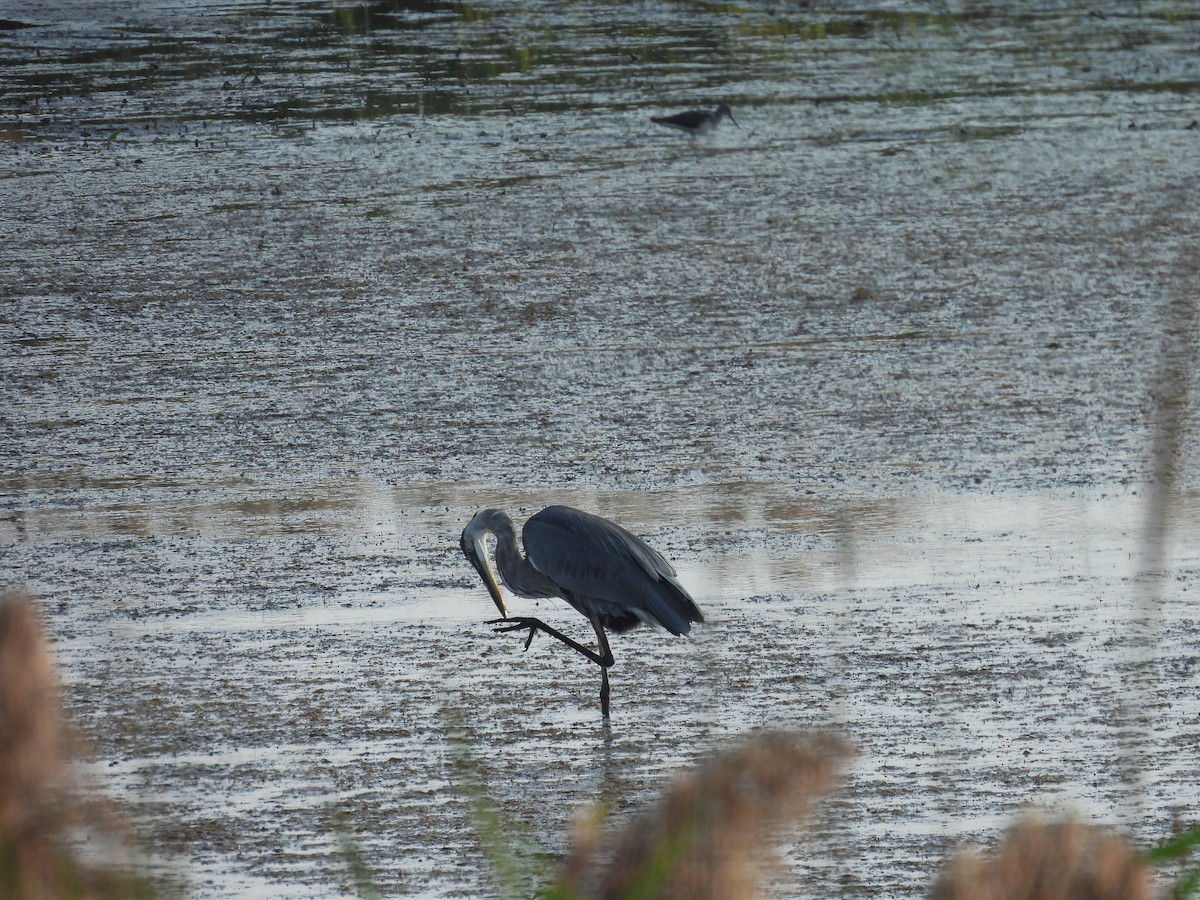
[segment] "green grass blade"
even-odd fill
[[[1184,858],[1200,843],[1200,827],[1177,834],[1144,852],[1144,859],[1151,865],[1155,865]]]
[[[452,771],[456,782],[466,797],[481,849],[493,868],[501,897],[522,900],[538,894],[536,885],[547,881],[549,858],[515,822],[505,817],[486,791],[481,766],[472,752],[469,738],[461,711],[448,707],[443,712],[445,731],[450,753]]]
[[[336,815],[333,819],[332,826],[339,850],[350,874],[356,895],[363,900],[379,900],[381,894],[366,863],[361,851],[347,823],[345,815]]]
[[[1200,870],[1193,870],[1181,876],[1174,889],[1173,896],[1176,900],[1186,900],[1195,896],[1200,889]]]

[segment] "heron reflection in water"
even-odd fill
[[[502,510],[490,508],[477,513],[463,531],[459,546],[479,574],[503,618],[489,621],[500,632],[527,630],[526,650],[539,630],[554,637],[602,667],[600,699],[603,718],[610,717],[608,668],[615,662],[604,629],[620,633],[644,623],[659,626],[676,636],[689,634],[692,624],[704,622],[703,615],[677,578],[674,568],[644,541],[606,519],[566,506],[550,506],[528,518],[521,532],[526,556],[518,549],[514,521]],[[515,595],[527,598],[562,598],[590,621],[596,633],[598,650],[589,649],[534,617],[509,617],[488,555],[487,538],[489,534],[496,538],[495,559],[500,581]]]

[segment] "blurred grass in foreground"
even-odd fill
[[[534,897],[547,900],[666,900],[674,898],[745,900],[759,896],[760,872],[773,867],[772,838],[809,813],[821,796],[835,788],[854,753],[846,742],[834,736],[762,731],[675,777],[655,805],[605,837],[605,810],[597,804],[579,816],[565,859],[557,863],[511,822],[488,796],[460,714],[447,713],[454,774],[470,805],[482,848],[494,871],[501,898]],[[1184,870],[1164,893],[1152,890],[1152,869],[1186,862],[1200,842],[1200,828],[1183,832],[1144,852],[1114,831],[1066,817],[1051,821],[1032,811],[1011,829],[995,850],[986,856],[966,847],[947,862],[929,889],[932,900],[1178,900],[1195,896],[1200,882],[1200,869]],[[788,885],[799,896],[805,895],[801,885]]]
[[[839,736],[760,731],[675,776],[657,803],[606,835],[606,812],[599,804],[586,809],[578,820],[565,858],[555,858],[512,822],[489,796],[460,712],[447,711],[446,728],[454,781],[469,803],[471,817],[501,897],[561,900],[678,898],[744,900],[758,895],[764,870],[779,871],[771,847],[775,839],[813,809],[819,798],[836,787],[854,752]],[[142,874],[130,860],[131,836],[122,819],[107,805],[80,800],[67,764],[74,740],[62,719],[55,674],[34,606],[25,598],[0,599],[0,898],[16,900],[102,900],[174,896],[171,886]],[[1113,831],[1067,819],[1048,823],[1032,815],[1014,827],[996,851],[985,859],[966,849],[947,864],[930,890],[934,900],[1134,900],[1194,897],[1200,884],[1200,868],[1183,869],[1165,894],[1151,890],[1150,868],[1187,865],[1200,842],[1200,828],[1185,829],[1143,853]],[[382,896],[344,818],[331,823],[355,893],[367,899]],[[82,836],[95,838],[108,848],[108,855],[89,862],[78,852]]]
[[[469,803],[482,848],[492,867],[502,897],[539,897],[545,900],[574,900],[578,898],[736,898],[756,895],[759,869],[772,864],[771,834],[801,818],[838,780],[844,764],[853,754],[848,744],[836,736],[765,732],[751,735],[735,747],[712,755],[705,763],[675,776],[658,802],[611,834],[602,833],[606,812],[599,804],[586,809],[577,820],[568,854],[559,864],[534,848],[533,842],[509,821],[487,795],[459,712],[446,713],[454,774]]]
[[[116,811],[101,803],[82,800],[72,781],[68,760],[76,740],[66,726],[61,711],[58,682],[34,605],[24,597],[0,598],[0,898],[7,900],[101,900],[168,896],[167,889],[139,875],[128,862],[130,835]],[[103,845],[109,858],[84,862],[78,850],[78,841],[86,836]]]
[[[669,900],[673,898],[747,900],[758,895],[758,871],[773,864],[772,838],[778,838],[836,785],[853,752],[841,738],[777,732],[760,732],[674,778],[657,804],[605,837],[605,810],[596,804],[579,816],[566,858],[556,864],[488,798],[459,713],[450,713],[452,763],[458,784],[468,798],[482,849],[496,876],[500,897],[551,900]],[[1200,827],[1181,833],[1142,853],[1120,834],[1067,817],[1051,822],[1032,811],[1010,830],[995,851],[984,857],[967,847],[948,861],[930,888],[931,900],[1134,900],[1191,898],[1200,884],[1200,868],[1183,871],[1165,894],[1153,892],[1150,870],[1186,862],[1200,841]]]

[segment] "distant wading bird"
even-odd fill
[[[657,124],[678,129],[690,133],[692,143],[697,136],[705,135],[715,129],[722,118],[729,118],[734,125],[740,129],[728,105],[722,104],[712,111],[702,110],[689,111],[666,117],[652,117],[651,121]]]
[[[677,579],[673,566],[642,540],[606,519],[566,506],[550,506],[527,519],[521,533],[527,557],[518,550],[514,522],[502,509],[485,509],[476,514],[464,530],[459,544],[464,554],[478,572],[503,618],[489,621],[501,632],[529,629],[525,650],[539,630],[557,639],[599,665],[602,671],[601,704],[603,718],[608,718],[610,686],[607,671],[614,661],[604,628],[620,633],[644,623],[661,626],[675,636],[689,633],[692,623],[704,622],[702,613]],[[500,579],[511,592],[525,598],[562,598],[591,621],[597,637],[598,652],[589,649],[533,617],[509,617],[487,553],[487,535],[496,537],[495,557]]]

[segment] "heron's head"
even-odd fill
[[[734,125],[740,129],[740,127],[734,118],[730,107],[726,104],[721,104],[715,111],[716,120],[718,121],[722,118],[728,118]]]
[[[485,509],[476,514],[462,533],[460,541],[461,550],[480,576],[502,616],[507,618],[507,613],[496,576],[492,568],[487,547],[487,536],[494,533],[499,524],[497,517],[501,517],[511,523],[506,514],[497,509]]]

